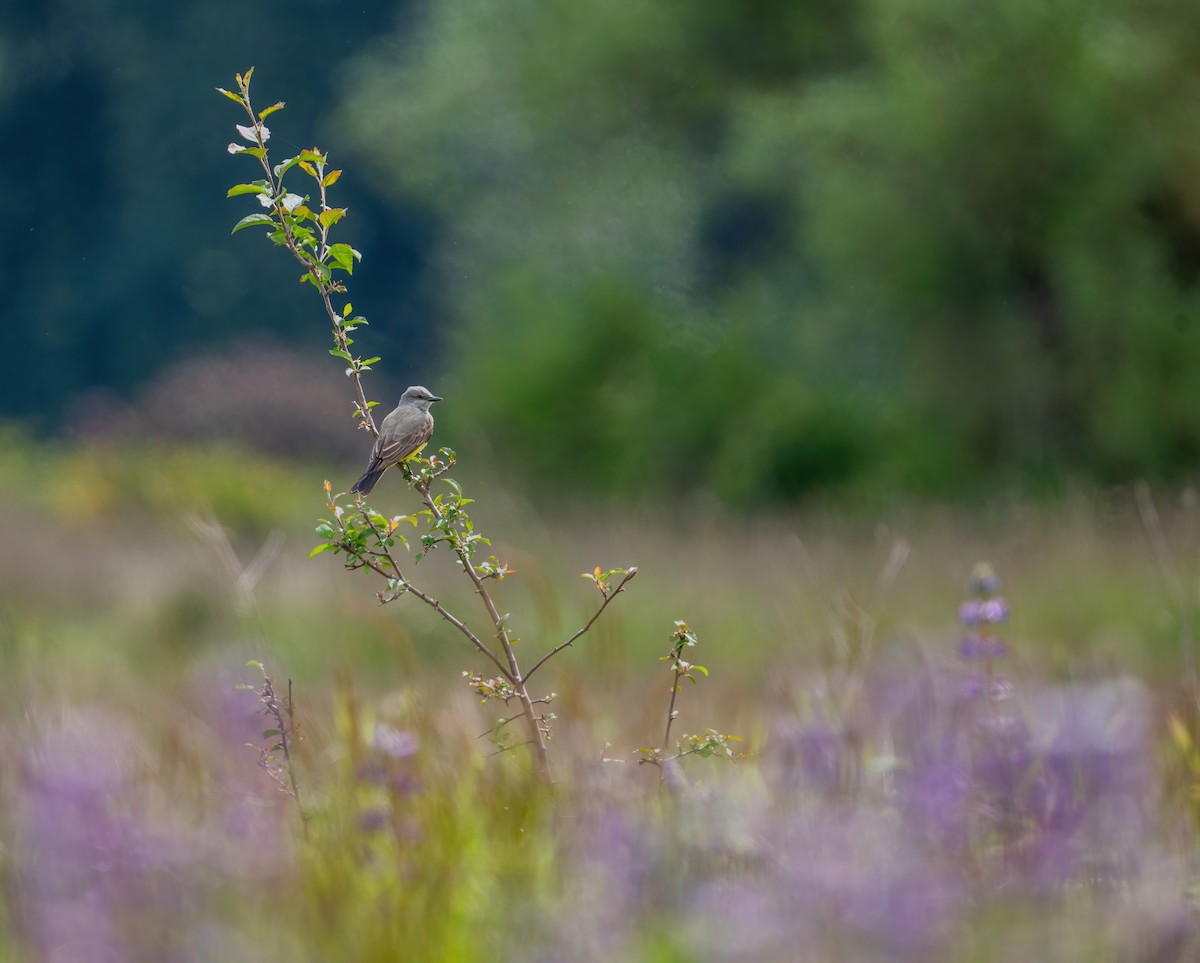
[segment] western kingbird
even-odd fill
[[[432,402],[444,400],[421,386],[411,386],[405,390],[396,408],[383,419],[365,472],[351,488],[350,493],[369,494],[381,476],[387,469],[419,454],[431,437],[435,421],[429,411]]]

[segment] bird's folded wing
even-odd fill
[[[411,430],[388,439],[384,441],[381,435],[381,443],[375,453],[375,458],[382,464],[391,465],[402,461],[429,441],[433,427],[431,419],[426,418]]]

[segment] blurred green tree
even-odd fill
[[[872,457],[870,411],[883,397],[865,374],[875,367],[852,329],[802,309],[808,294],[806,258],[799,256],[794,182],[736,175],[745,117],[757,101],[857,55],[850,7],[759,2],[735,17],[720,3],[630,5],[589,0],[571,5],[437,3],[398,52],[391,41],[355,65],[342,120],[376,170],[377,186],[421,197],[446,224],[440,263],[456,328],[454,357],[471,424],[455,423],[455,432],[473,429],[532,469],[627,490],[646,481],[716,489],[729,496],[767,492],[787,494],[848,480]],[[762,43],[762,60],[746,46]]]
[[[377,186],[428,203],[445,225],[438,263],[457,331],[454,357],[470,426],[529,467],[621,488],[655,482],[713,489],[726,497],[793,496],[831,486],[934,488],[1083,471],[1109,478],[1176,475],[1191,468],[1200,449],[1200,393],[1188,391],[1188,375],[1200,362],[1196,278],[1200,265],[1200,9],[1183,0],[1038,3],[1001,0],[979,7],[937,0],[836,4],[673,2],[638,5],[606,0],[494,5],[442,0],[353,65],[341,122],[374,163]]]
[[[1200,360],[1200,317],[1196,283],[1200,262],[1200,117],[1200,8],[1179,1],[1149,5],[1123,0],[1045,5],[1003,0],[969,10],[945,0],[903,0],[876,6],[870,25],[871,68],[830,85],[812,100],[794,145],[807,153],[811,189],[805,192],[810,244],[836,300],[898,326],[905,340],[906,395],[967,471],[993,473],[1010,466],[1082,469],[1106,479],[1176,475],[1194,467],[1200,448],[1200,396],[1188,386]]]
[[[263,0],[252,15],[272,30],[250,29],[244,4],[65,1],[0,10],[0,134],[12,148],[0,160],[0,276],[29,350],[7,353],[0,372],[0,412],[50,427],[82,389],[104,387],[126,397],[182,355],[241,339],[293,338],[302,292],[287,283],[248,284],[289,270],[258,249],[244,262],[225,249],[220,165],[208,136],[218,123],[210,87],[247,62],[291,94],[293,117],[330,111],[322,131],[358,147],[347,163],[373,172],[373,185],[345,184],[353,243],[373,254],[361,273],[360,301],[402,384],[435,380],[457,401],[444,426],[477,451],[485,438],[533,475],[627,492],[643,486],[714,491],[725,499],[792,497],[829,488],[934,492],[1008,479],[1180,477],[1200,456],[1200,396],[1189,383],[1200,357],[1200,10],[1189,0],[952,3],[948,0],[567,2],[428,0],[339,13],[339,39],[316,64],[293,55],[329,0]]]

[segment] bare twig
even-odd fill
[[[632,567],[626,574],[622,580],[612,592],[606,594],[602,603],[584,626],[563,642],[556,646],[535,663],[533,667],[525,674],[524,678],[527,682],[537,670],[546,662],[564,649],[570,646],[587,632],[598,619],[608,606],[622,591],[624,587],[637,573],[637,567]]]
[[[251,562],[245,566],[240,563],[224,528],[213,517],[203,518],[197,515],[188,515],[187,523],[194,533],[208,545],[217,557],[233,585],[237,607],[240,613],[248,615],[254,608],[253,591],[279,553],[286,539],[281,532],[272,531]]]
[[[486,754],[483,758],[491,758],[500,755],[505,752],[520,748],[531,744],[533,740],[528,740],[525,742],[519,743],[509,746],[498,746],[494,752]]]
[[[307,837],[307,820],[302,806],[299,784],[296,777],[292,752],[295,730],[295,715],[292,691],[292,681],[289,677],[286,703],[281,705],[276,694],[273,681],[262,664],[258,662],[251,662],[263,675],[261,687],[243,685],[238,688],[255,692],[263,707],[260,711],[274,721],[276,743],[268,748],[258,747],[260,764],[282,790],[294,799],[304,832]],[[283,770],[287,778],[279,772],[278,763],[272,756],[275,751],[281,752],[284,762]]]
[[[395,578],[401,582],[405,592],[414,596],[433,609],[444,619],[457,629],[480,653],[490,660],[507,679],[515,684],[515,679],[510,675],[510,670],[482,640],[463,622],[446,609],[439,601],[406,580],[400,567],[393,554],[385,549],[384,556],[392,571],[387,571],[380,563],[361,556],[364,565],[388,580]],[[364,516],[372,530],[378,537],[383,538],[368,516]]]

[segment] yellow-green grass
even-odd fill
[[[1048,505],[965,508],[895,508],[874,514],[774,509],[745,518],[662,499],[660,508],[546,500],[491,485],[485,476],[466,474],[478,529],[493,539],[491,551],[517,571],[495,590],[529,658],[570,634],[600,598],[581,572],[637,564],[640,574],[591,634],[558,659],[550,671],[619,680],[660,656],[675,619],[686,619],[702,638],[702,662],[750,690],[770,673],[843,659],[869,638],[874,654],[913,639],[950,648],[956,639],[955,613],[971,565],[986,558],[999,570],[1013,615],[1005,631],[1017,660],[1084,673],[1120,666],[1167,679],[1175,673],[1198,595],[1194,513],[1176,506],[1171,492],[1160,496],[1168,574],[1130,497],[1074,498]],[[38,650],[68,652],[71,658],[129,658],[131,664],[181,660],[211,644],[233,642],[278,653],[296,675],[315,682],[340,666],[381,684],[421,669],[471,665],[471,653],[448,626],[412,598],[380,608],[372,595],[380,586],[367,572],[346,573],[331,553],[308,560],[316,519],[327,515],[320,485],[339,469],[268,462],[234,450],[54,449],[13,443],[0,460],[0,528],[6,548],[0,570],[10,633],[39,634]],[[271,563],[242,604],[227,564],[195,527],[196,520],[222,525],[240,565],[248,565],[274,532],[281,541]],[[462,615],[478,621],[475,600],[446,557],[436,553],[408,573]],[[420,505],[397,474],[371,501],[388,514],[414,512]]]
[[[827,679],[843,679],[857,667],[955,659],[957,609],[971,565],[986,558],[1000,571],[1011,608],[1009,668],[1019,678],[1089,678],[1131,671],[1162,687],[1179,680],[1198,588],[1188,500],[1160,493],[1161,539],[1129,496],[1084,497],[1038,506],[771,511],[738,518],[695,502],[647,499],[637,507],[579,502],[496,487],[482,471],[461,475],[479,526],[516,573],[494,587],[526,665],[585,621],[600,599],[583,571],[636,564],[640,572],[592,632],[538,673],[534,689],[558,694],[552,756],[559,787],[543,797],[524,793],[522,752],[495,758],[484,733],[496,715],[462,685],[461,671],[486,668],[449,625],[411,596],[380,607],[373,576],[346,572],[331,552],[309,559],[326,476],[351,480],[355,469],[272,464],[236,451],[51,449],[13,441],[0,457],[0,660],[0,754],[13,763],[0,776],[0,832],[32,837],[22,799],[38,791],[37,765],[73,766],[103,750],[117,762],[104,803],[134,813],[149,835],[199,852],[183,872],[231,958],[263,941],[296,959],[417,959],[519,958],[523,946],[573,930],[561,917],[612,899],[597,880],[564,877],[564,865],[588,867],[587,841],[614,807],[664,848],[645,863],[723,881],[754,881],[759,868],[739,864],[740,833],[753,833],[766,777],[753,763],[717,774],[699,760],[687,770],[698,783],[722,783],[719,811],[696,809],[694,832],[656,808],[657,773],[637,766],[634,750],[661,742],[671,676],[662,661],[675,619],[686,619],[701,639],[693,658],[713,674],[681,693],[675,734],[711,727],[740,735],[751,756],[770,746],[772,720],[796,713]],[[1031,906],[990,905],[963,916],[950,944],[958,958],[984,961],[1022,958],[1012,941],[1045,932],[1100,960],[1115,942],[1092,928],[1091,903],[1051,918]],[[309,832],[305,838],[291,801],[265,781],[249,748],[269,722],[253,718],[254,696],[232,685],[259,681],[249,659],[263,660],[279,687],[294,679],[303,742],[296,749]],[[670,918],[657,911],[622,921],[620,959],[695,959]],[[363,767],[378,722],[416,734],[421,752],[392,764],[418,788],[395,797]],[[444,553],[438,552],[407,573],[487,636],[476,598]],[[0,881],[22,921],[39,906],[32,857],[18,846],[0,857]],[[174,948],[168,914],[152,925],[136,916],[118,921],[132,941],[151,940],[140,959]],[[398,473],[385,477],[371,501],[386,514],[414,512],[419,504]],[[266,544],[274,551],[258,582],[239,591],[236,578]],[[249,834],[227,838],[229,814],[249,810]],[[1196,780],[1183,773],[1168,798],[1179,804]],[[211,862],[241,874],[208,884]],[[385,832],[363,827],[377,809],[390,821]],[[658,906],[671,906],[672,875]],[[722,840],[706,857],[708,831]],[[223,525],[228,546],[205,525]]]

